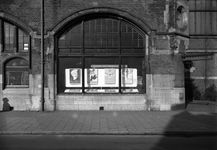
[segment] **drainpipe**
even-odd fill
[[[44,101],[45,103],[44,96],[44,67],[45,63],[44,58],[44,0],[41,0],[41,111],[44,111]]]

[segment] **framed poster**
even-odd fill
[[[115,84],[116,82],[116,69],[105,69],[105,84]]]
[[[123,83],[128,84],[133,84],[133,69],[131,68],[126,68],[122,70],[122,79]]]
[[[78,68],[70,68],[69,71],[69,80],[71,85],[76,84],[80,84],[81,82],[81,76],[80,69]]]
[[[98,69],[92,68],[91,67],[88,71],[89,75],[89,79],[88,80],[90,84],[98,84]]]

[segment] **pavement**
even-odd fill
[[[40,112],[18,111],[10,111],[0,112],[0,135],[15,135],[20,134],[43,135],[43,134],[50,135],[65,135],[86,134],[119,135],[119,134],[124,135],[217,135],[217,103],[210,102],[204,101],[194,101],[189,104],[185,110],[173,111],[102,111],[68,111]]]

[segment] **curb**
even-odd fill
[[[170,136],[169,135],[173,136],[177,135],[184,136],[207,135],[217,135],[217,131],[211,132],[206,132],[196,131],[192,132],[188,131],[175,131],[157,132],[140,132],[132,131],[134,132],[125,131],[121,132],[107,131],[103,132],[89,131],[88,132],[82,131],[0,131],[0,135],[166,135]]]

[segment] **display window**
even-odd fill
[[[57,60],[58,67],[57,68],[57,81],[58,93],[98,93],[145,93],[145,69],[144,69],[146,41],[145,34],[131,24],[126,21],[113,18],[104,17],[102,18],[87,18],[76,24],[72,24],[71,29],[67,28],[57,36],[58,43]]]

